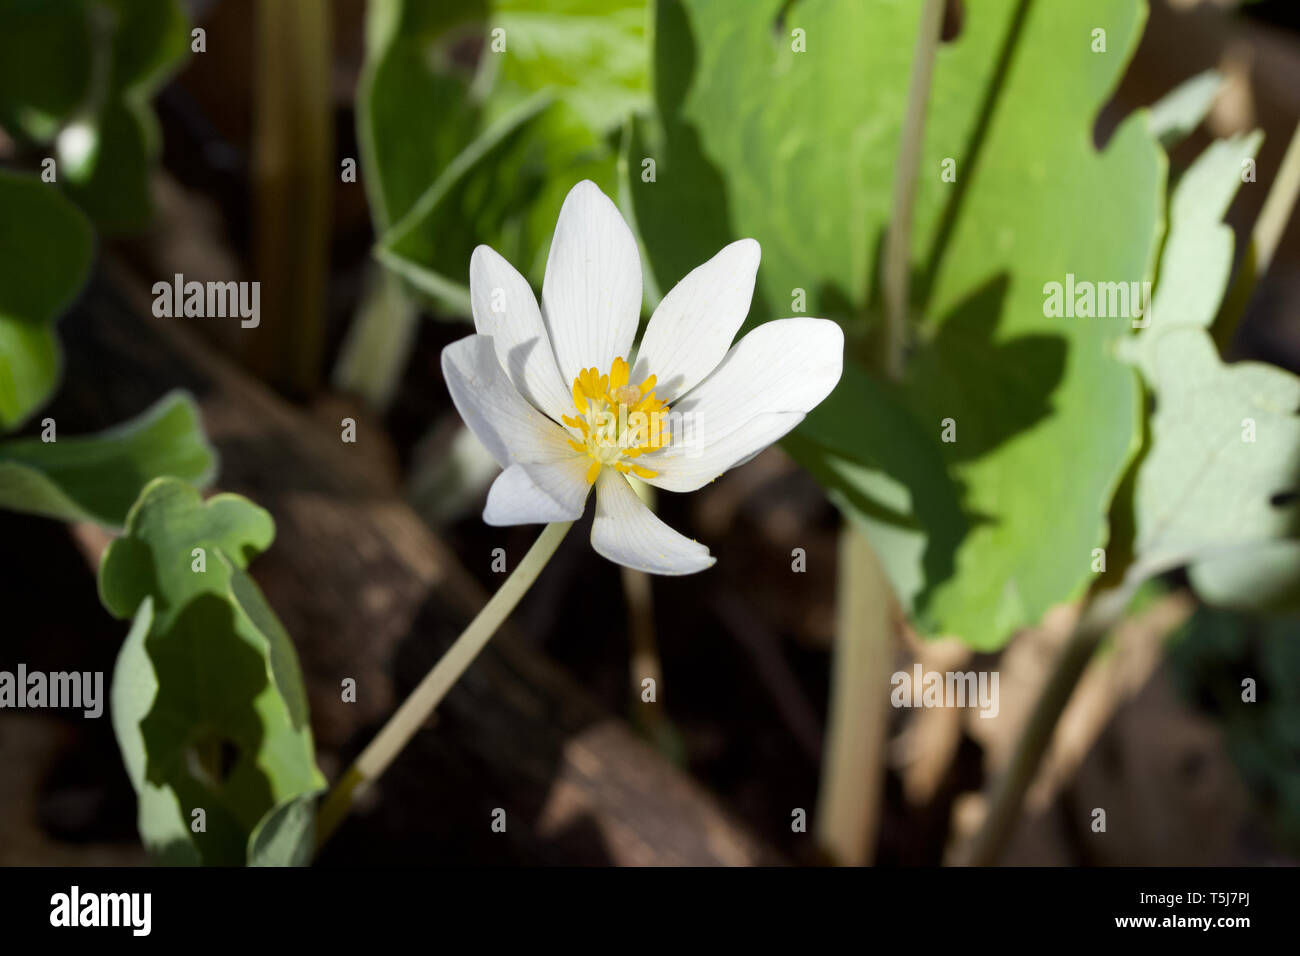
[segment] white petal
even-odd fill
[[[672,491],[692,491],[782,437],[831,392],[841,376],[843,357],[843,332],[836,323],[823,319],[797,318],[768,322],[751,331],[734,346],[713,373],[671,408],[672,447],[646,456],[640,463],[659,474],[648,483]]]
[[[711,567],[716,562],[706,547],[681,535],[663,522],[639,499],[626,478],[614,469],[604,468],[596,481],[597,501],[591,537],[593,547],[601,555],[618,564],[651,573],[670,575],[690,574]]]
[[[746,462],[767,446],[773,444],[799,424],[805,416],[798,412],[776,412],[756,416],[726,437],[706,446],[675,444],[661,452],[638,459],[642,465],[658,472],[656,476],[645,480],[650,484],[667,491],[680,492],[693,491],[714,480],[725,472]]]
[[[542,310],[562,379],[570,385],[582,369],[595,366],[603,375],[617,356],[628,357],[638,323],[642,289],[641,265],[635,239],[612,201],[591,181],[581,181],[569,193],[562,206],[548,257],[542,292]]]
[[[754,239],[742,239],[725,247],[711,259],[688,274],[665,296],[649,321],[639,349],[631,381],[637,384],[653,373],[657,378],[655,397],[670,403],[696,385],[716,368],[726,353],[750,308],[760,256],[760,246]]]
[[[570,389],[561,378],[535,296],[527,282],[507,261],[488,246],[480,245],[474,250],[470,265],[471,304],[476,331],[491,336],[500,362],[521,395],[535,407],[557,420],[569,412],[573,402]]]
[[[567,443],[567,433],[521,397],[498,361],[492,337],[472,334],[449,345],[442,352],[442,370],[454,403],[465,422],[503,468],[515,462],[555,461],[573,456],[573,450]]]
[[[487,524],[496,526],[571,521],[581,517],[590,487],[585,476],[591,460],[575,454],[568,459],[549,463],[513,464],[497,477],[489,491],[483,517]]]

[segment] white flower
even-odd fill
[[[843,333],[833,321],[793,317],[762,324],[729,348],[750,307],[761,249],[752,238],[734,242],[687,275],[665,296],[648,323],[633,366],[627,361],[638,325],[642,293],[641,267],[635,239],[613,203],[592,182],[582,181],[570,191],[561,209],[545,272],[541,309],[525,279],[489,246],[476,248],[469,267],[472,310],[477,332],[443,349],[442,367],[453,400],[462,417],[504,470],[489,491],[483,519],[492,526],[569,521],[581,517],[590,488],[596,487],[596,511],[591,534],[593,549],[613,562],[652,573],[686,575],[715,563],[706,547],[675,532],[641,502],[626,477],[630,474],[667,491],[693,491],[747,460],[794,428],[837,385],[842,369]]]

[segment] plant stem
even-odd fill
[[[831,670],[831,693],[814,830],[818,850],[836,865],[862,866],[871,862],[876,842],[888,722],[888,677],[894,644],[897,604],[891,586],[871,545],[859,530],[847,523],[840,532],[836,630]]]
[[[662,698],[664,687],[661,660],[658,649],[653,608],[652,579],[648,573],[623,566],[620,570],[628,617],[628,632],[630,639],[629,677],[631,721],[664,756],[675,763],[683,761],[678,738],[672,723],[666,715]],[[657,506],[657,493],[654,487],[634,477],[630,477],[630,482],[639,499],[653,512]],[[649,707],[642,700],[642,680],[653,679],[656,690],[656,701]]]
[[[994,790],[988,813],[981,828],[972,841],[965,862],[974,866],[996,865],[1010,837],[1025,795],[1050,744],[1058,721],[1088,664],[1103,639],[1118,622],[1143,576],[1131,573],[1113,589],[1092,595],[1085,605],[1070,637],[1058,656],[1050,675],[1019,738],[1012,758]]]
[[[260,310],[269,319],[249,330],[245,358],[260,376],[286,391],[302,394],[318,387],[325,344],[325,321],[331,205],[335,178],[331,90],[331,7],[312,0],[264,0],[256,6],[257,20],[253,157],[254,258],[261,285]]]
[[[573,522],[555,522],[546,527],[519,564],[480,612],[429,672],[355,761],[323,802],[317,820],[317,849],[323,846],[342,821],[360,793],[383,773],[483,649],[539,575],[571,526]]]
[[[403,375],[418,328],[418,311],[412,299],[407,295],[397,274],[373,261],[366,269],[366,290],[347,330],[332,376],[332,383],[338,390],[355,394],[362,398],[372,411],[388,412]]]
[[[1221,352],[1229,350],[1241,319],[1258,284],[1270,267],[1274,254],[1300,195],[1300,125],[1297,125],[1280,167],[1257,218],[1242,262],[1228,292],[1225,296],[1211,330],[1213,337]]]
[[[656,702],[663,689],[662,669],[658,650],[654,623],[650,576],[644,572],[625,567],[620,569],[621,578],[628,615],[628,631],[630,638],[629,685],[635,723],[640,725],[651,739],[659,743],[664,723],[663,711],[658,707],[640,708],[641,682],[648,678],[653,680],[656,688]]]
[[[1300,192],[1300,124],[1292,136],[1278,172],[1271,187],[1255,224],[1252,237],[1256,252],[1256,265],[1257,277],[1262,277],[1268,270],[1279,242],[1293,211]]]
[[[878,820],[888,716],[885,691],[899,605],[877,555],[861,532],[848,525],[841,529],[837,583],[837,624],[831,670],[831,697],[814,828],[818,849],[836,864],[865,865],[872,857]],[[917,37],[895,170],[891,215],[882,267],[886,315],[882,362],[885,375],[894,382],[903,379],[909,298],[911,223],[932,69],[942,27],[945,0],[925,0]]]
[[[942,29],[944,0],[925,0],[914,55],[895,171],[891,213],[882,268],[886,317],[884,352],[885,372],[891,380],[900,380],[903,374],[907,331],[906,326],[909,301],[910,257],[910,238],[919,162],[934,61]]]

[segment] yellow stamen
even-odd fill
[[[626,360],[622,357],[617,357],[613,362],[609,376],[609,385],[611,389],[617,389],[627,383],[630,369]]]
[[[595,483],[602,468],[608,465],[624,475],[633,474],[646,478],[657,477],[658,471],[632,464],[631,460],[664,447],[670,439],[664,427],[668,405],[654,396],[656,376],[650,375],[638,386],[628,385],[630,365],[621,355],[613,361],[608,374],[602,375],[597,367],[581,369],[573,381],[572,389],[576,415],[561,415],[561,421],[576,433],[568,442],[569,447],[591,459],[585,475],[589,484]]]

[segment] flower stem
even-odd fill
[[[906,342],[906,323],[909,299],[909,280],[910,238],[919,162],[934,61],[942,32],[944,0],[925,0],[916,42],[895,170],[891,213],[882,268],[886,317],[884,352],[885,371],[890,380],[899,381],[903,376]]]
[[[831,690],[814,829],[817,847],[826,860],[837,865],[863,866],[871,863],[875,850],[881,809],[889,717],[888,688],[900,611],[891,585],[872,546],[860,530],[847,522],[840,531],[836,597],[836,628],[831,665]]]
[[[571,526],[573,522],[555,522],[546,527],[519,564],[489,601],[362,752],[323,802],[317,818],[317,846],[318,852],[340,824],[361,792],[383,773],[483,649],[539,575]]]

